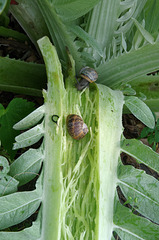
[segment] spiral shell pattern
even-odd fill
[[[78,140],[83,138],[88,132],[88,128],[86,124],[84,122],[82,118],[78,115],[74,114],[69,114],[71,115],[68,115],[66,120],[67,128],[69,135],[74,139]]]
[[[89,82],[91,83],[96,81],[98,79],[98,75],[96,71],[94,69],[87,66],[85,67],[83,67],[80,71],[80,76],[85,79]]]

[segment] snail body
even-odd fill
[[[91,83],[92,83],[96,81],[98,77],[98,75],[96,71],[94,69],[87,66],[85,67],[84,67],[80,70],[80,74],[81,80],[76,84],[77,90],[81,91],[82,90],[88,86],[90,82]]]
[[[69,135],[74,139],[78,140],[83,138],[88,132],[88,128],[86,124],[84,122],[82,118],[78,115],[74,114],[69,114],[71,115],[68,115],[66,120],[67,128]]]

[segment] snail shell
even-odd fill
[[[66,120],[67,128],[68,132],[72,138],[78,140],[83,138],[88,132],[88,128],[87,126],[79,115],[71,114],[69,115],[68,115]]]
[[[96,81],[98,77],[98,75],[96,71],[94,69],[87,66],[85,67],[83,67],[80,71],[80,75],[81,79],[76,85],[78,91],[80,91],[87,87],[90,84],[88,83],[92,83]]]
[[[85,67],[83,67],[80,71],[80,76],[85,79],[89,82],[91,83],[96,81],[98,79],[98,75],[96,71],[94,69],[87,66]]]

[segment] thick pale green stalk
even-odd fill
[[[114,195],[115,193],[117,176],[116,175],[118,160],[120,153],[120,138],[122,131],[122,118],[123,96],[120,91],[114,91],[102,85],[98,85],[99,91],[99,107],[98,105],[99,111],[99,142],[97,142],[99,149],[99,194],[99,231],[98,240],[110,240],[112,235],[113,225],[113,213]]]
[[[121,122],[123,99],[121,92],[117,91],[113,91],[105,86],[93,84],[82,92],[77,91],[75,87],[74,62],[72,61],[72,69],[69,73],[69,77],[65,81],[66,85],[66,89],[64,89],[59,61],[54,48],[50,46],[47,38],[43,38],[39,43],[46,65],[48,77],[48,91],[44,93],[46,113],[45,126],[45,150],[44,173],[43,203],[42,240],[60,240],[64,239],[97,240],[111,239],[112,232],[113,212],[113,203],[116,186],[116,171],[118,159],[120,152],[120,138],[122,130]],[[88,133],[82,140],[74,140],[68,133],[66,127],[66,118],[68,114],[77,114],[81,116],[89,129]],[[51,120],[53,114],[60,116],[57,124]]]
[[[63,79],[61,71],[61,66],[56,52],[54,47],[50,47],[50,43],[48,38],[44,38],[40,40],[39,39],[38,43],[42,52],[46,66],[47,73],[48,79],[48,89],[46,93],[44,90],[45,107],[46,111],[45,124],[45,129],[47,132],[45,136],[45,151],[44,174],[43,197],[43,210],[42,217],[43,215],[42,224],[42,234],[41,239],[48,239],[46,240],[55,239],[53,240],[60,239],[60,229],[61,199],[62,184],[61,181],[61,171],[62,149],[62,118],[59,119],[58,124],[54,123],[51,118],[55,114],[61,117],[64,105],[63,104],[63,100],[65,92],[63,83]]]

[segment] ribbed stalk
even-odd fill
[[[98,85],[99,91],[99,107],[98,105],[99,111],[99,142],[97,142],[99,150],[99,166],[98,164],[99,172],[99,217],[98,236],[97,240],[110,240],[112,235],[113,225],[113,217],[114,197],[116,189],[117,174],[116,176],[118,160],[120,155],[120,139],[122,132],[122,118],[123,98],[123,94],[119,91],[113,91],[109,88],[102,85]]]
[[[48,38],[44,37],[44,38],[38,41],[39,46],[41,50],[46,66],[48,81],[48,88],[46,93],[44,90],[45,110],[46,108],[45,117],[45,136],[44,140],[45,148],[44,174],[43,192],[42,219],[42,232],[41,239],[46,240],[53,240],[60,239],[60,234],[61,225],[60,221],[61,213],[61,205],[62,197],[61,199],[62,189],[61,166],[62,157],[63,153],[62,144],[62,120],[64,105],[64,101],[65,91],[63,83],[63,79],[61,71],[61,67],[55,48],[51,44]],[[53,120],[52,122],[52,115],[57,115],[60,117],[57,125]]]
[[[44,94],[46,110],[45,131],[45,150],[44,173],[43,206],[42,240],[75,240],[106,240],[111,239],[113,218],[113,203],[116,184],[116,170],[118,159],[120,152],[120,139],[122,128],[121,122],[123,99],[121,92],[113,91],[104,86],[93,84],[83,92],[79,92],[75,87],[74,67],[72,62],[72,71],[70,71],[69,76],[65,81],[66,85],[66,89],[64,89],[59,62],[55,53],[55,49],[51,47],[45,38],[39,41],[39,44],[43,54],[47,69],[48,77],[48,91]],[[77,114],[81,116],[89,129],[88,133],[82,140],[75,140],[67,133],[66,118],[68,114]],[[57,124],[50,119],[53,114],[59,115],[59,119]]]

